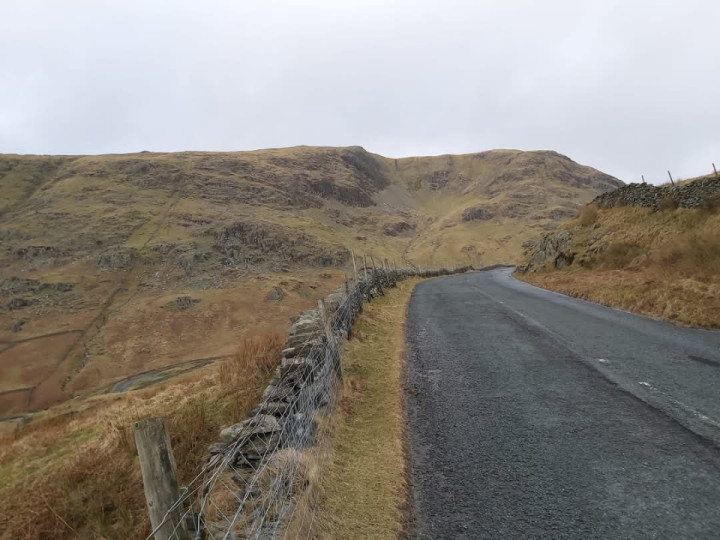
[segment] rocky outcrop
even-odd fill
[[[69,296],[66,294],[74,290],[74,284],[62,282],[49,283],[36,280],[16,277],[10,277],[0,283],[0,300],[8,300],[0,305],[9,311],[18,310],[35,305],[44,305],[59,304]]]
[[[390,236],[399,236],[405,234],[411,233],[415,231],[415,225],[410,223],[406,221],[399,221],[394,223],[386,225],[383,229],[384,234]]]
[[[319,241],[302,232],[271,223],[238,221],[214,234],[213,251],[221,256],[221,263],[226,266],[255,265],[271,262],[281,263],[306,264],[314,266],[340,266],[348,260],[349,252],[342,246]]]
[[[97,263],[98,270],[102,271],[113,272],[130,269],[136,256],[135,250],[119,246],[117,247],[111,248],[103,252],[98,256]]]
[[[563,230],[558,232],[546,234],[537,245],[524,272],[534,271],[544,266],[548,261],[552,261],[555,268],[562,268],[572,263],[574,259],[575,254],[568,250],[569,245],[573,235],[567,230]]]
[[[665,199],[671,199],[677,207],[692,208],[701,208],[709,198],[720,197],[720,178],[712,176],[699,179],[683,185],[667,186],[658,186],[647,184],[630,184],[609,192],[604,193],[595,198],[593,202],[601,208],[609,208],[625,206],[647,207],[656,210],[660,209],[660,203]]]
[[[475,221],[485,221],[493,219],[494,215],[495,214],[486,208],[480,207],[469,207],[464,210],[462,214],[462,219],[464,222]]]
[[[68,292],[74,290],[74,284],[62,282],[49,283],[36,280],[16,277],[12,277],[0,283],[0,297],[7,295],[44,292]]]

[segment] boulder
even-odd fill
[[[267,294],[265,298],[267,302],[268,301],[273,302],[278,302],[282,301],[285,296],[285,293],[283,289],[279,287],[273,287]]]
[[[191,308],[197,303],[201,301],[199,299],[195,299],[189,296],[181,296],[176,298],[172,305],[172,307],[178,310],[186,310]]]

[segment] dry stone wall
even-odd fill
[[[184,507],[190,529],[202,536],[232,538],[274,538],[295,513],[298,501],[309,486],[311,476],[308,458],[317,446],[321,432],[318,427],[333,406],[342,377],[341,354],[342,342],[351,334],[353,322],[365,303],[372,300],[407,277],[433,277],[471,270],[467,267],[437,270],[381,269],[361,273],[362,278],[335,290],[318,304],[318,308],[302,312],[292,324],[282,359],[260,401],[248,418],[223,430],[218,441],[209,447],[204,469],[173,508]]]
[[[707,200],[714,197],[720,197],[720,178],[713,176],[708,176],[683,185],[667,186],[658,186],[647,184],[629,184],[612,191],[604,193],[595,198],[593,202],[601,208],[609,208],[621,206],[635,206],[646,207],[658,210],[663,199],[670,198],[678,207],[691,208],[701,208]]]

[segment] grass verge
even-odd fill
[[[592,209],[585,208],[576,221],[565,224],[573,236],[566,250],[573,253],[575,262],[570,266],[557,271],[550,260],[543,268],[517,277],[534,285],[606,305],[686,325],[720,329],[720,213],[711,203],[700,209],[673,209],[657,212],[639,208],[617,208],[595,211],[592,219],[582,220]]]
[[[402,385],[404,365],[404,324],[406,305],[418,279],[402,282],[385,296],[366,305],[354,328],[354,337],[345,346],[343,354],[344,386],[339,408],[331,421],[329,458],[329,467],[317,490],[317,511],[313,524],[313,536],[320,538],[397,538],[406,525],[404,506],[407,500],[406,466],[404,447],[404,419]]]

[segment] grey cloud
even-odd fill
[[[365,0],[286,2],[268,1],[97,1],[5,0],[0,47],[0,152],[39,153],[97,153],[148,150],[240,150],[301,144],[358,145],[388,156],[471,152],[494,148],[553,149],[632,182],[643,174],[654,181],[664,181],[666,168],[685,178],[709,171],[713,159],[720,166],[720,110],[716,96],[720,81],[720,50],[714,39],[720,4],[711,0],[661,1],[393,1]]]

